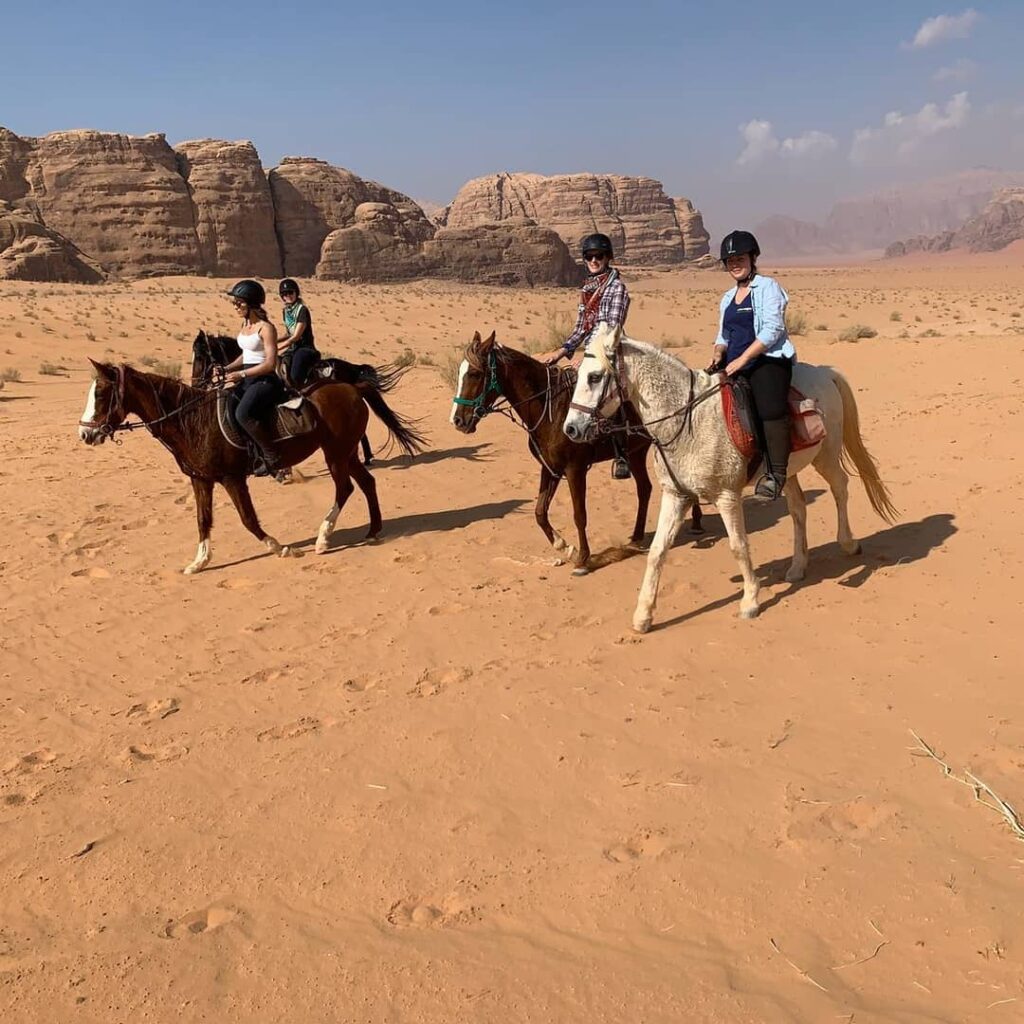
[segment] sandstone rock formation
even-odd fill
[[[318,257],[317,277],[328,280],[380,282],[406,280],[429,273],[430,265],[423,252],[421,241],[416,230],[409,228],[398,208],[390,203],[364,202],[355,207],[352,226],[333,230],[325,239]]]
[[[0,125],[0,200],[14,202],[23,198],[28,193],[28,184],[24,177],[31,149],[30,144]]]
[[[54,281],[77,283],[96,283],[103,279],[102,270],[64,237],[42,225],[32,212],[17,208],[6,202],[0,200],[0,280]]]
[[[684,243],[673,200],[666,195],[661,184],[652,178],[615,175],[573,174],[547,177],[537,174],[501,173],[471,180],[463,186],[441,219],[447,228],[462,228],[507,220],[512,217],[526,217],[557,232],[575,254],[584,235],[600,230],[612,239],[618,262],[625,265],[652,265],[681,263],[685,257]]]
[[[275,229],[273,204],[269,185],[255,148],[251,142],[233,142],[206,139],[181,143],[174,147],[179,174],[186,180],[194,211],[194,225],[197,238],[199,263],[203,270],[218,276],[241,275],[272,278],[281,276],[281,261]]]
[[[424,247],[426,257],[432,266],[432,275],[462,281],[500,286],[577,285],[582,275],[562,238],[554,230],[539,225],[528,218],[511,218],[499,223],[491,223],[459,228],[441,228]]]
[[[687,261],[697,260],[709,253],[710,236],[705,227],[701,213],[695,209],[691,201],[686,198],[679,197],[672,200],[674,207],[676,218],[682,237],[684,257]]]
[[[886,250],[886,256],[892,257],[905,255],[916,252],[943,252],[952,249],[964,249],[972,252],[997,251],[1016,241],[1024,239],[1024,186],[998,190],[983,209],[975,216],[969,219],[955,231],[945,231],[933,236],[919,236],[892,244]]]
[[[137,137],[93,131],[66,131],[31,140],[31,150],[25,172],[29,195],[46,226],[70,239],[109,273],[126,276],[146,276],[177,273],[194,274],[202,270],[191,202],[186,184],[178,171],[176,156],[161,133]]]
[[[354,226],[356,208],[364,203],[378,203],[392,206],[396,212],[403,236],[425,241],[432,237],[435,229],[418,206],[407,196],[317,159],[288,157],[268,173],[274,204],[277,236],[280,242],[285,273],[294,276],[311,276],[316,270],[324,241],[330,232]]]

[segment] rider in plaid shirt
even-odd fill
[[[572,357],[581,343],[584,344],[599,322],[606,322],[613,326],[624,326],[630,302],[628,292],[617,271],[608,267],[613,255],[612,243],[608,236],[599,233],[587,236],[580,246],[587,269],[587,278],[581,290],[577,321],[573,331],[563,345],[561,350],[548,360],[549,364],[557,363],[562,357]]]

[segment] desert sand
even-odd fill
[[[808,473],[811,566],[802,585],[782,581],[792,542],[784,506],[747,506],[754,561],[765,583],[760,619],[738,621],[739,574],[712,509],[704,538],[684,533],[666,566],[655,631],[641,638],[629,629],[644,557],[618,557],[632,520],[633,485],[611,481],[605,464],[590,475],[591,543],[607,564],[584,579],[555,564],[531,513],[538,471],[518,430],[496,416],[467,438],[449,426],[451,389],[439,371],[478,328],[513,346],[546,339],[551,316],[574,309],[572,291],[502,291],[434,283],[359,288],[310,282],[306,290],[322,348],[353,359],[386,362],[410,349],[419,359],[393,397],[398,411],[424,419],[432,450],[414,461],[383,455],[374,470],[386,523],[382,544],[362,546],[366,509],[358,492],[343,512],[328,555],[311,552],[332,488],[317,458],[294,486],[254,480],[253,494],[266,530],[308,552],[298,561],[271,557],[252,539],[218,491],[211,568],[185,578],[197,542],[190,486],[163,448],[143,432],[91,450],[76,437],[91,372],[86,358],[185,366],[196,329],[235,330],[221,280],[174,278],[93,287],[0,285],[0,469],[4,621],[0,642],[0,1020],[15,1022],[634,1022],[1001,1022],[1024,1018],[1024,843],[1006,820],[918,748],[911,729],[959,774],[968,769],[1008,803],[1024,805],[1020,595],[1024,342],[1020,305],[1024,258],[1006,255],[778,271],[805,326],[799,356],[839,367],[856,389],[865,439],[903,516],[895,527],[879,521],[854,480],[850,514],[864,554],[850,559],[837,549],[833,503],[820,478]],[[724,274],[631,274],[630,333],[705,365]],[[556,527],[572,526],[564,487],[552,508]],[[841,343],[839,332],[861,322],[878,336]]]

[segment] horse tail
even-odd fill
[[[410,456],[421,453],[426,446],[427,438],[415,425],[414,421],[402,416],[390,408],[377,386],[368,380],[355,384],[356,388],[369,407],[389,431],[389,442],[396,441],[404,452]]]
[[[368,364],[359,365],[360,375],[360,380],[372,385],[377,392],[385,394],[393,390],[406,374],[408,367],[397,366],[393,363],[375,367]]]
[[[843,469],[860,477],[870,503],[876,513],[888,523],[894,523],[899,514],[885,485],[881,480],[876,463],[864,445],[861,435],[857,403],[851,387],[843,375],[833,369],[832,376],[841,396],[843,408],[843,445],[840,458]]]

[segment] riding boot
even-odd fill
[[[252,474],[258,477],[273,476],[282,468],[280,458],[274,448],[274,440],[270,432],[261,423],[256,429],[250,431],[255,447]]]
[[[791,445],[789,417],[777,419],[762,423],[765,443],[765,473],[758,481],[754,490],[755,496],[769,501],[778,498],[782,493],[786,483]]]
[[[623,480],[631,478],[631,471],[623,449],[621,443],[618,438],[613,436],[612,441],[613,450],[615,454],[612,462],[611,473],[612,478],[616,480]]]

